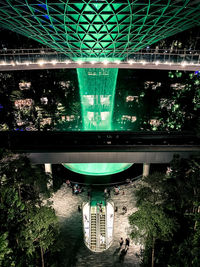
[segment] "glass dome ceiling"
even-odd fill
[[[87,1],[83,0],[47,0],[30,0],[32,1],[20,0],[13,1],[7,0],[0,0],[0,26],[29,37],[51,48],[64,53],[70,58],[84,57],[85,58],[123,58],[135,51],[137,51],[162,39],[195,26],[200,25],[200,2],[192,0],[178,0],[174,1],[170,0],[157,0],[153,1],[135,0],[130,1],[126,0],[91,0]]]

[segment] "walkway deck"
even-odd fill
[[[84,68],[105,68],[140,69],[148,69],[171,70],[199,71],[200,65],[200,50],[180,50],[172,51],[169,49],[160,50],[156,49],[152,49],[141,50],[137,52],[129,50],[125,51],[122,51],[124,60],[114,60],[111,58],[97,58],[93,60],[84,59],[80,60],[67,57],[68,51],[64,53],[57,52],[51,49],[42,49],[12,49],[0,50],[0,71],[24,70],[43,69]]]

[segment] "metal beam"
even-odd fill
[[[177,154],[182,158],[188,158],[196,155],[200,155],[200,149],[199,152],[195,151],[182,152],[178,151],[158,152],[78,152],[56,153],[30,153],[26,155],[30,158],[32,163],[36,164],[53,163],[51,164],[70,163],[145,163],[168,163],[172,160],[174,155]]]
[[[66,69],[87,68],[109,68],[130,69],[142,69],[161,70],[171,70],[192,71],[199,71],[200,69],[200,65],[198,64],[191,65],[171,64],[165,63],[161,64],[147,63],[135,63],[131,64],[127,63],[118,63],[120,64],[112,63],[98,63],[94,64],[88,63],[79,64],[75,62],[69,64],[63,63],[58,63],[54,64],[50,63],[40,65],[38,64],[31,64],[25,65],[27,64],[9,65],[0,65],[0,71],[13,71],[28,70],[59,69]]]
[[[175,154],[179,154],[182,158],[187,158],[193,155],[200,155],[200,139],[191,133],[161,132],[143,132],[139,133],[135,132],[0,132],[0,147],[9,149],[17,153],[26,153],[33,163],[37,164],[52,163],[136,163],[165,163],[170,162]]]

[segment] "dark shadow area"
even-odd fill
[[[119,254],[117,253],[119,253],[121,248],[120,247],[116,249],[113,254],[113,257],[117,255]]]
[[[124,262],[125,257],[127,253],[127,250],[123,249],[120,254],[119,257],[119,262],[122,263]]]
[[[60,238],[62,242],[62,247],[60,251],[57,256],[59,265],[57,266],[62,267],[72,267],[76,266],[77,258],[77,256],[81,247],[84,246],[83,236],[82,229],[82,219],[81,214],[77,212],[77,213],[72,215],[68,218],[62,218],[63,221],[61,231]]]

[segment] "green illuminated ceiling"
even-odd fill
[[[1,27],[9,29],[29,37],[41,43],[58,51],[66,53],[69,58],[84,57],[99,57],[122,58],[134,51],[137,51],[162,39],[200,24],[200,1],[190,0],[156,0],[152,1],[144,0],[81,0],[18,0],[14,1],[8,0],[0,0],[0,23]]]

